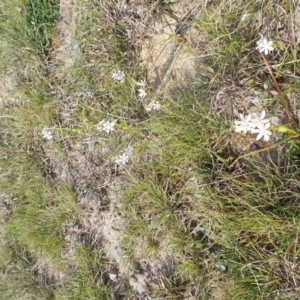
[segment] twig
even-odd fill
[[[288,101],[283,94],[277,82],[270,66],[263,52],[260,53],[268,70],[273,82],[278,93],[280,97],[281,102],[288,116],[289,120],[293,125],[297,126],[298,124],[297,120],[295,118],[291,112]]]

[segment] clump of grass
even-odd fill
[[[40,45],[43,50],[49,49],[51,46],[51,30],[53,30],[54,25],[57,21],[59,16],[58,12],[59,10],[59,1],[55,0],[43,1],[39,1],[27,0],[25,5],[26,17],[26,21],[32,35],[32,38]]]
[[[298,279],[294,274],[292,280],[288,280],[285,273],[289,265],[296,263],[297,258],[294,251],[294,244],[297,239],[298,231],[294,224],[299,217],[299,212],[296,204],[299,198],[299,191],[290,190],[291,182],[300,176],[298,171],[281,175],[275,167],[254,165],[256,176],[246,175],[234,176],[227,174],[227,180],[220,186],[218,178],[213,186],[209,188],[210,199],[207,203],[214,214],[218,214],[222,222],[218,232],[214,233],[214,239],[223,246],[223,254],[226,258],[230,273],[234,274],[238,270],[242,277],[241,281],[235,278],[235,282],[245,288],[251,281],[253,285],[253,295],[259,289],[260,294],[270,297],[275,297],[276,293],[284,295],[287,290],[293,290]],[[290,296],[295,295],[295,291],[290,293]]]
[[[7,243],[5,246],[1,245],[0,279],[1,278],[0,290],[4,298],[14,299],[18,299],[26,297],[29,299],[46,299],[53,296],[53,289],[50,282],[45,278],[38,278],[33,273],[33,271],[36,266],[36,260],[28,250],[23,246],[15,241],[11,243]]]
[[[199,206],[198,201],[195,197],[195,187],[189,180],[191,176],[195,176],[197,184],[204,178],[212,175],[207,173],[207,166],[211,156],[221,158],[227,150],[226,124],[216,120],[204,100],[203,89],[189,93],[181,93],[173,100],[169,100],[168,106],[162,114],[144,123],[147,129],[151,134],[151,141],[155,140],[158,146],[148,145],[152,158],[149,163],[145,162],[135,168],[134,178],[130,177],[129,181],[130,187],[122,201],[125,209],[125,216],[128,221],[123,244],[124,250],[129,257],[142,259],[149,255],[159,255],[163,253],[168,257],[178,259],[167,291],[156,291],[157,296],[163,297],[164,293],[171,297],[177,293],[181,282],[187,282],[184,290],[188,290],[192,282],[196,284],[205,279],[204,263],[207,263],[209,248],[213,245],[213,241],[208,245],[202,240],[206,238],[205,232],[191,235],[192,230],[187,227],[190,221],[197,222],[203,217],[200,211],[195,211]],[[205,128],[200,125],[205,123]]]
[[[104,283],[103,267],[102,263],[103,259],[100,252],[98,250],[87,247],[87,248],[77,248],[76,260],[78,263],[75,271],[69,284],[67,288],[62,290],[58,291],[57,296],[60,299],[103,299],[115,299],[109,289]]]

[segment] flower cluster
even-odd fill
[[[260,52],[264,52],[266,56],[269,52],[274,50],[274,47],[272,47],[273,41],[268,41],[262,34],[261,37],[259,41],[258,40],[256,49]]]
[[[125,75],[123,71],[119,70],[114,70],[111,74],[112,79],[120,83],[124,83],[125,79]]]
[[[265,141],[269,141],[270,137],[272,133],[268,128],[270,127],[270,119],[265,119],[265,111],[262,111],[262,112],[259,117],[256,113],[252,113],[250,114],[245,116],[241,114],[240,115],[240,120],[237,120],[233,123],[235,123],[235,132],[245,132],[243,133],[249,132],[253,134],[258,134],[256,138],[259,141],[262,137]]]
[[[152,100],[149,104],[144,106],[145,110],[148,112],[155,111],[159,111],[161,107],[161,104],[156,100]]]
[[[138,90],[139,94],[139,98],[142,99],[146,98],[147,97],[147,93],[144,88],[146,85],[145,81],[144,80],[140,80],[142,81],[136,83],[138,87],[139,86],[140,88]]]
[[[96,126],[97,130],[106,132],[108,134],[113,131],[114,131],[114,127],[116,122],[117,122],[117,119],[114,120],[110,122],[105,120],[100,121]]]
[[[128,161],[130,157],[131,155],[132,157],[133,152],[133,148],[130,146],[126,148],[122,154],[118,155],[115,159],[115,163],[119,165],[125,165]]]
[[[52,128],[48,127],[49,126],[44,126],[41,133],[43,138],[47,140],[49,140],[53,139],[52,132]]]
[[[158,111],[161,109],[161,105],[158,100],[152,99],[149,104],[145,104],[144,102],[144,108],[147,112]],[[137,86],[141,87],[138,90],[139,94],[139,98],[143,100],[144,99],[147,97],[147,93],[144,88],[146,85],[145,81],[141,80],[143,81],[138,82],[137,85]]]

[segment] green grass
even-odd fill
[[[60,291],[58,295],[56,295],[57,299],[110,299],[114,299],[113,298],[107,287],[105,285],[103,281],[104,265],[100,262],[102,261],[101,252],[91,249],[88,248],[84,249],[78,249],[78,253],[76,259],[79,263],[76,271],[70,282],[69,286],[64,290]]]
[[[58,1],[16,1],[5,1],[0,14],[0,69],[3,80],[7,77],[13,82],[1,90],[0,149],[1,228],[0,243],[0,292],[7,299],[140,299],[131,281],[144,276],[148,278],[147,293],[154,299],[230,299],[298,299],[299,273],[299,152],[298,139],[293,139],[280,147],[240,159],[234,168],[229,166],[252,142],[251,137],[234,133],[232,128],[236,113],[248,113],[247,99],[257,97],[260,109],[265,109],[269,116],[278,116],[280,124],[287,123],[280,101],[263,61],[255,47],[261,33],[276,41],[274,53],[267,57],[284,95],[288,96],[293,114],[299,109],[299,78],[298,45],[291,35],[292,29],[297,30],[294,1],[275,1],[271,4],[258,1],[213,1],[201,10],[201,17],[193,19],[193,28],[205,41],[199,42],[187,39],[183,45],[195,54],[200,73],[186,89],[170,89],[154,96],[147,81],[147,92],[162,104],[160,112],[148,113],[139,97],[136,82],[147,79],[146,68],[139,56],[139,51],[150,34],[138,23],[143,20],[146,29],[154,26],[153,20],[164,19],[175,6],[168,1],[146,2],[142,4],[143,15],[139,17],[126,8],[119,7],[114,3],[99,3],[87,1],[73,7],[74,24],[60,24]],[[111,229],[116,235],[122,262],[111,258],[103,226],[111,219]],[[60,35],[72,27],[71,46],[65,48],[72,62],[68,64],[57,56],[64,41]],[[134,153],[126,167],[116,166],[113,159],[130,145]],[[113,133],[98,132],[95,126],[103,119],[118,120]],[[111,78],[111,72],[118,69],[125,72],[125,81],[122,85]],[[45,125],[52,128],[53,139],[45,140],[40,133]]]
[[[55,0],[39,1],[28,0],[25,5],[26,17],[26,22],[29,27],[29,31],[32,35],[32,39],[38,44],[40,44],[41,48],[46,49],[51,45],[51,31],[53,28],[53,26],[58,19],[59,15],[59,1]]]

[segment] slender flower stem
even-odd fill
[[[240,156],[233,161],[229,167],[230,168],[234,167],[234,166],[239,159],[243,158],[259,153],[267,151],[278,146],[279,146],[284,143],[292,137],[289,136],[285,138],[272,145],[269,146],[269,147],[261,149],[255,151],[249,152],[245,154]],[[294,136],[297,137],[299,136]]]
[[[298,124],[298,122],[291,112],[289,105],[289,103],[285,96],[283,94],[276,80],[272,70],[264,54],[265,53],[260,53],[268,70],[273,82],[278,93],[280,97],[281,102],[288,116],[290,122],[295,126],[299,125]]]

